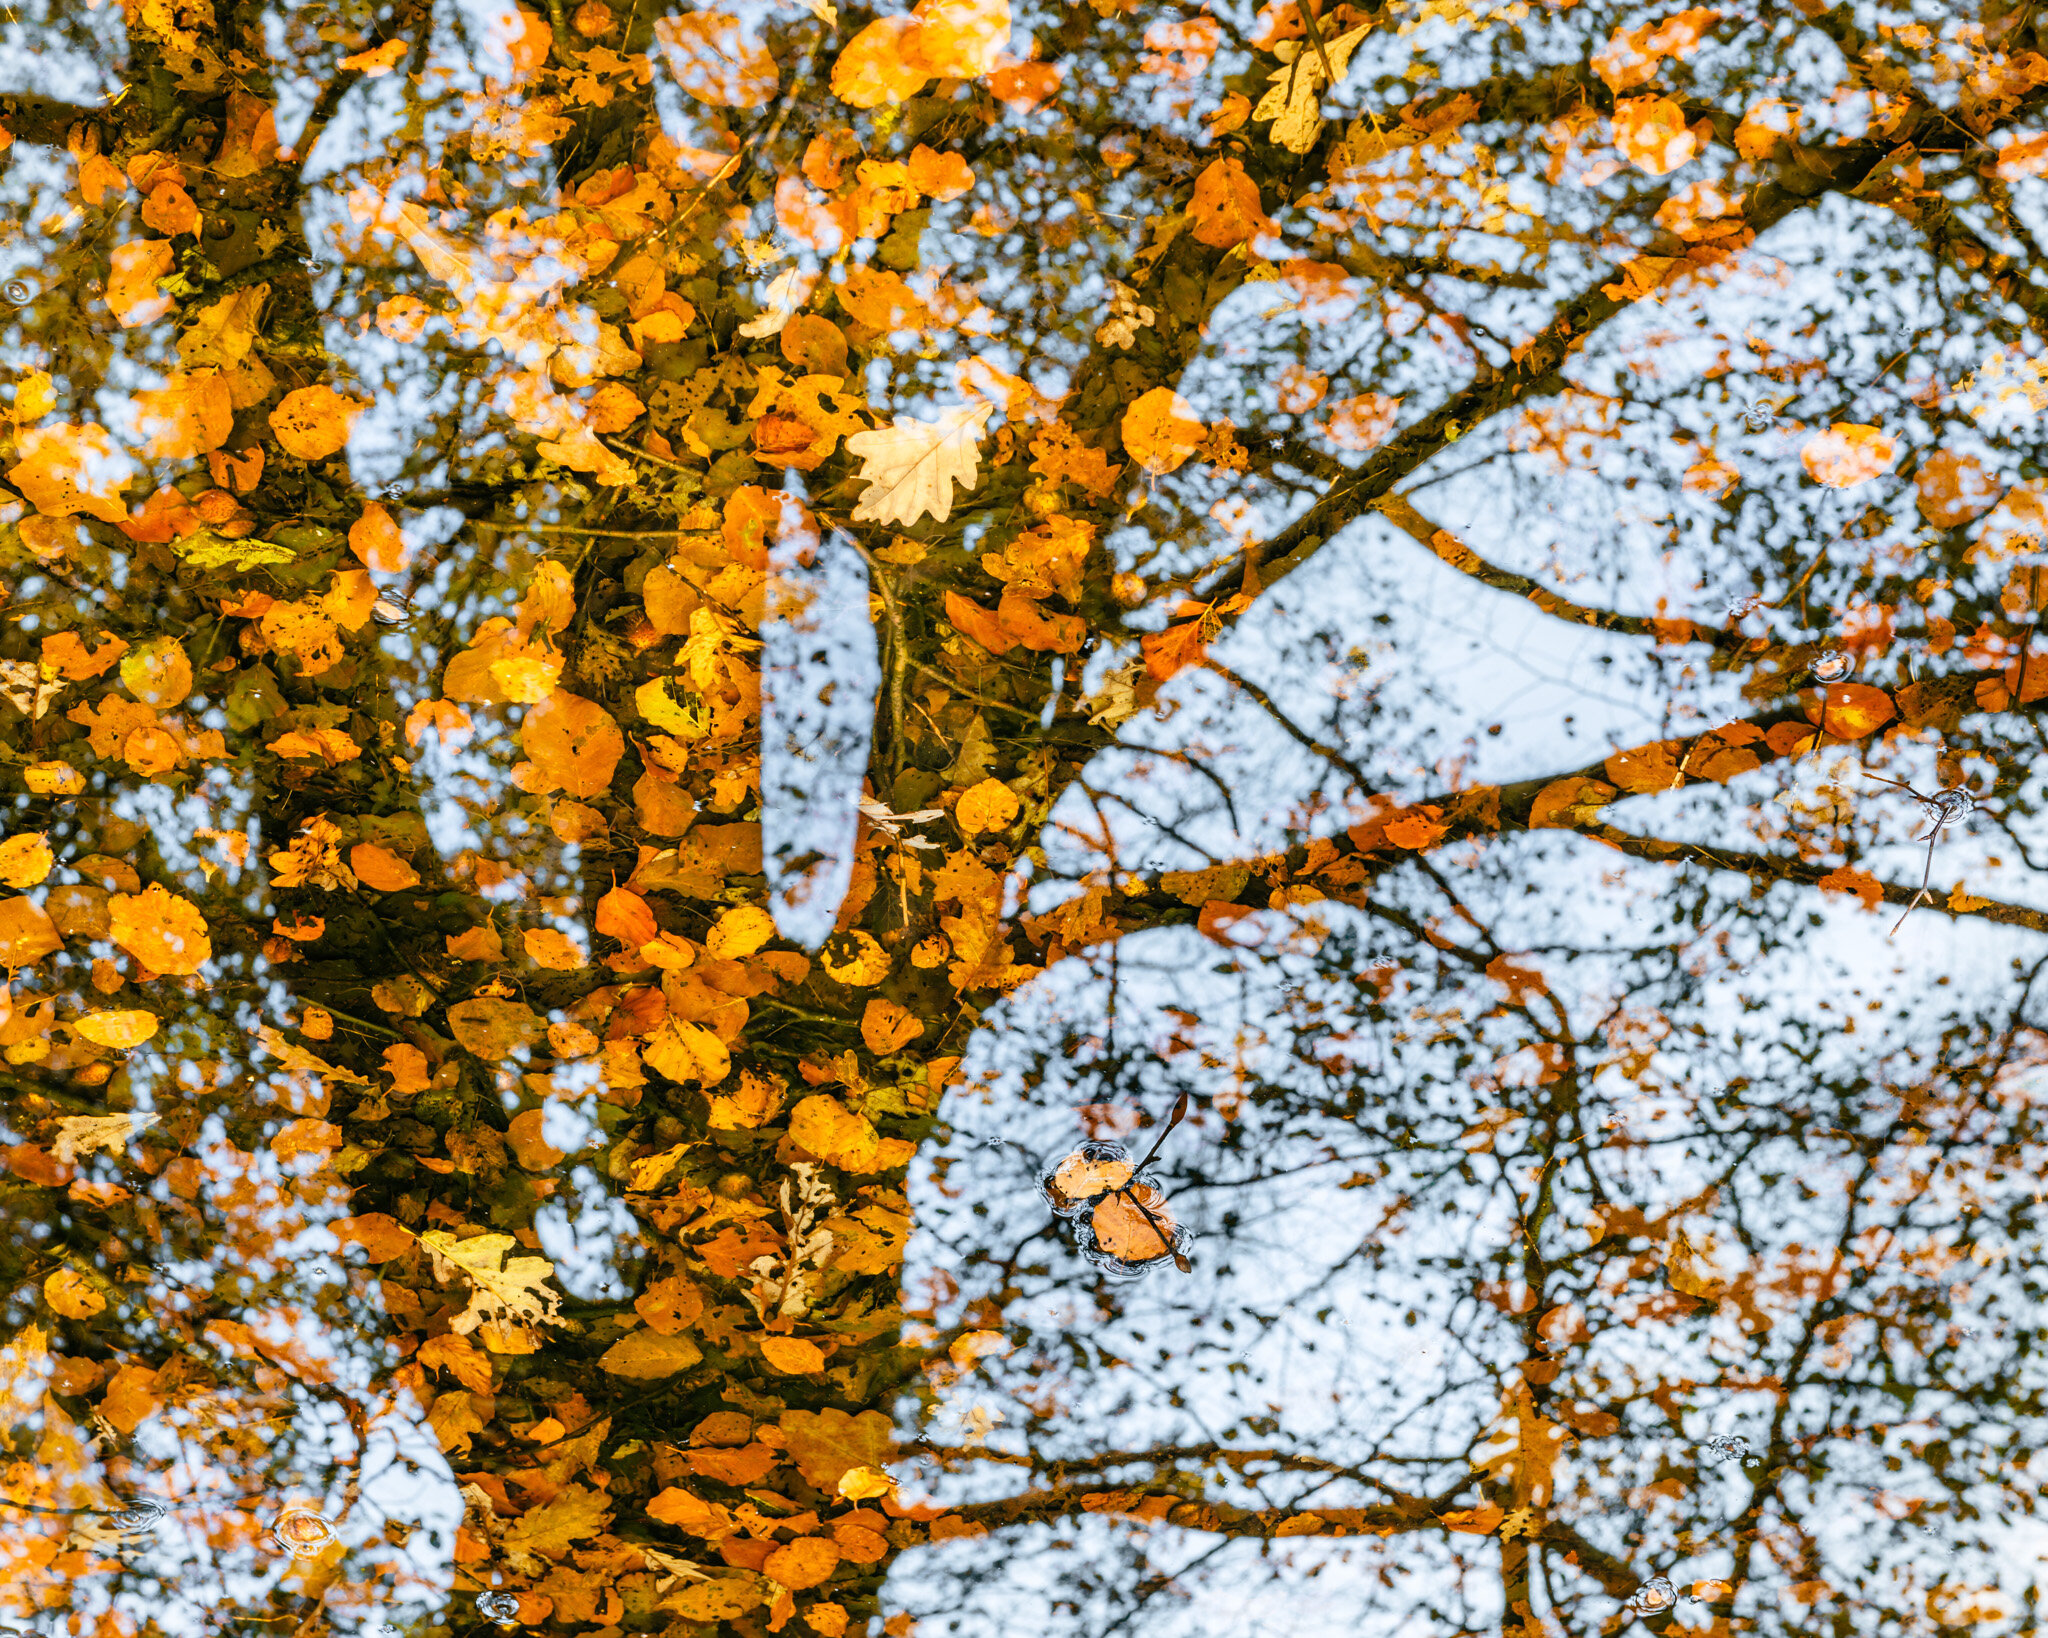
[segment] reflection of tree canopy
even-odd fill
[[[1389,3],[1143,12],[924,0],[909,14],[234,5],[130,0],[89,15],[11,15],[8,132],[0,742],[8,1423],[0,1602],[38,1630],[519,1625],[610,1637],[707,1632],[1301,1627],[1322,1609],[1430,1630],[2018,1626],[2031,1608],[2036,1021],[2032,836],[2043,401],[2038,20]],[[1037,1188],[1079,1136],[1133,1141],[1185,1091],[1195,1112],[1160,1150],[1165,1209],[1196,1232],[1193,1271],[1105,1281]]]

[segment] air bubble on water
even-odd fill
[[[479,1613],[499,1626],[508,1627],[516,1625],[520,1602],[517,1594],[501,1590],[492,1590],[479,1594],[476,1602]]]
[[[316,1556],[337,1538],[330,1522],[321,1513],[305,1508],[293,1508],[281,1513],[272,1530],[273,1539],[282,1550],[297,1558]]]
[[[1840,682],[1854,670],[1854,661],[1852,656],[1840,650],[1830,649],[1815,658],[1810,669],[1815,679],[1825,684]]]
[[[1659,1574],[1653,1576],[1638,1588],[1631,1602],[1638,1611],[1644,1613],[1658,1613],[1671,1609],[1676,1601],[1676,1590],[1667,1575]]]
[[[145,1499],[134,1503],[110,1515],[107,1522],[114,1531],[121,1534],[143,1534],[154,1530],[167,1515],[169,1509],[159,1502]]]

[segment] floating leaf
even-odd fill
[[[854,520],[908,526],[927,514],[941,523],[950,519],[954,481],[971,493],[979,481],[979,438],[995,405],[984,401],[949,410],[934,422],[898,414],[892,428],[862,432],[846,438],[846,450],[864,460],[859,476],[867,485],[853,511]]]

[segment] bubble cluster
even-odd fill
[[[1726,616],[1730,622],[1738,622],[1763,606],[1763,599],[1755,595],[1747,595],[1730,599],[1726,606]]]

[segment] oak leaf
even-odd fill
[[[543,1284],[554,1273],[553,1264],[540,1257],[514,1257],[499,1263],[517,1243],[510,1234],[483,1234],[459,1241],[449,1231],[433,1230],[419,1236],[420,1243],[433,1254],[436,1276],[445,1283],[457,1271],[468,1277],[472,1290],[467,1308],[450,1322],[450,1330],[463,1335],[486,1323],[531,1325],[557,1323],[561,1295]]]
[[[891,428],[867,431],[847,438],[846,448],[865,462],[858,477],[867,484],[852,514],[854,520],[908,526],[927,514],[941,523],[949,519],[953,503],[952,486],[955,480],[971,493],[979,481],[979,438],[994,405],[985,401],[948,410],[935,422],[898,414]]]

